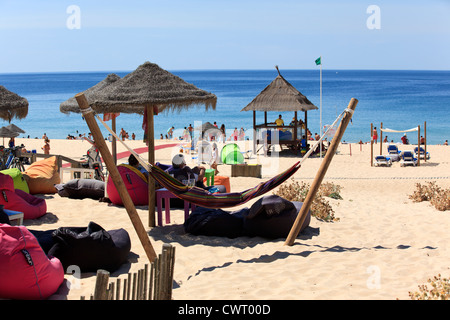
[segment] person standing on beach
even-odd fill
[[[225,124],[222,124],[220,128],[220,130],[222,133],[223,143],[225,143],[226,139],[226,137]]]
[[[376,145],[377,143],[378,136],[377,132],[377,128],[375,127],[374,126],[372,140],[373,140]]]
[[[50,142],[48,138],[46,138],[45,141],[45,145],[41,148],[44,152],[44,154],[50,154],[50,146],[49,142]]]
[[[8,143],[9,148],[14,148],[15,144],[15,138],[13,137],[11,137]]]
[[[174,126],[173,126],[169,128],[167,132],[168,134],[169,139],[172,139],[173,138],[173,134]]]
[[[193,130],[194,130],[191,124],[189,124],[188,129],[191,141],[193,138]]]

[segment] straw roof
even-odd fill
[[[6,120],[10,123],[13,118],[21,119],[26,117],[28,113],[28,100],[8,90],[3,86],[0,85],[0,118]]]
[[[6,126],[6,128],[13,132],[16,132],[20,134],[21,133],[25,133],[25,131],[14,124],[10,124]]]
[[[5,137],[9,138],[16,137],[20,134],[18,132],[14,132],[10,130],[6,127],[1,127],[0,130],[0,137]]]
[[[178,77],[154,64],[149,62],[145,62],[134,71],[107,87],[98,94],[95,101],[92,105],[94,109],[100,108],[106,112],[114,113],[115,112],[143,114],[146,106],[158,106],[158,112],[180,110],[187,109],[192,106],[199,105],[204,105],[207,111],[210,108],[215,109],[217,98],[214,94],[204,91]]]
[[[111,73],[103,80],[92,87],[88,89],[83,92],[90,106],[95,99],[96,99],[96,95],[102,90],[113,83],[120,79],[118,75]],[[65,101],[60,104],[60,111],[67,114],[71,112],[80,113],[81,111],[75,97],[71,97],[71,98]],[[93,109],[98,113],[108,113],[98,108]]]
[[[286,80],[285,80],[276,66],[278,72],[278,76],[258,95],[245,107],[240,111],[306,111],[319,109],[314,105],[301,93]]]

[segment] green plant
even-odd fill
[[[332,221],[339,221],[339,218],[334,217],[334,211],[329,202],[323,197],[331,197],[335,199],[343,199],[340,195],[341,187],[330,183],[323,183],[320,187],[313,200],[310,208],[312,215],[318,219],[329,222]],[[304,182],[299,183],[292,178],[292,183],[286,183],[280,186],[277,192],[273,193],[290,201],[295,201],[304,202],[311,186]]]

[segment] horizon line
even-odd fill
[[[127,72],[129,73],[135,71],[133,70],[77,70],[55,71],[18,71],[4,72],[0,73],[0,75],[21,74],[48,74],[55,73],[53,74],[62,73],[120,73]],[[350,69],[338,68],[332,68],[328,69],[322,69],[322,71],[440,71],[444,72],[446,71],[450,71],[450,69],[360,69],[354,68]],[[238,69],[240,68],[226,69],[213,68],[209,69],[165,69],[170,72],[187,71],[197,71],[201,72],[210,71],[270,71],[273,69],[260,69],[256,68],[248,69]],[[319,68],[313,68],[297,69],[287,68],[281,70],[288,71],[311,71],[315,70],[319,71]],[[276,71],[274,66],[274,71]]]

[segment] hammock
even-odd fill
[[[152,166],[149,174],[164,187],[176,196],[181,199],[202,207],[209,208],[226,208],[240,205],[254,198],[266,193],[275,188],[292,176],[300,167],[300,162],[297,162],[295,165],[267,181],[261,183],[254,187],[241,192],[229,193],[211,193],[203,188],[195,187],[190,187],[183,184],[178,180],[171,176],[161,169],[156,166]]]
[[[99,121],[103,124],[108,131],[132,153],[143,167],[148,171],[151,176],[163,186],[177,197],[181,199],[202,207],[210,208],[214,209],[219,208],[225,208],[240,205],[250,200],[266,193],[275,188],[291,177],[299,169],[301,165],[317,147],[328,132],[346,112],[350,112],[353,110],[347,109],[341,113],[330,127],[326,131],[309,151],[305,154],[301,160],[288,169],[269,180],[261,183],[254,187],[241,192],[229,193],[212,193],[204,189],[197,187],[190,187],[182,183],[159,168],[146,162],[132,149],[127,146],[122,140],[118,138],[115,132],[97,115],[95,115]]]

